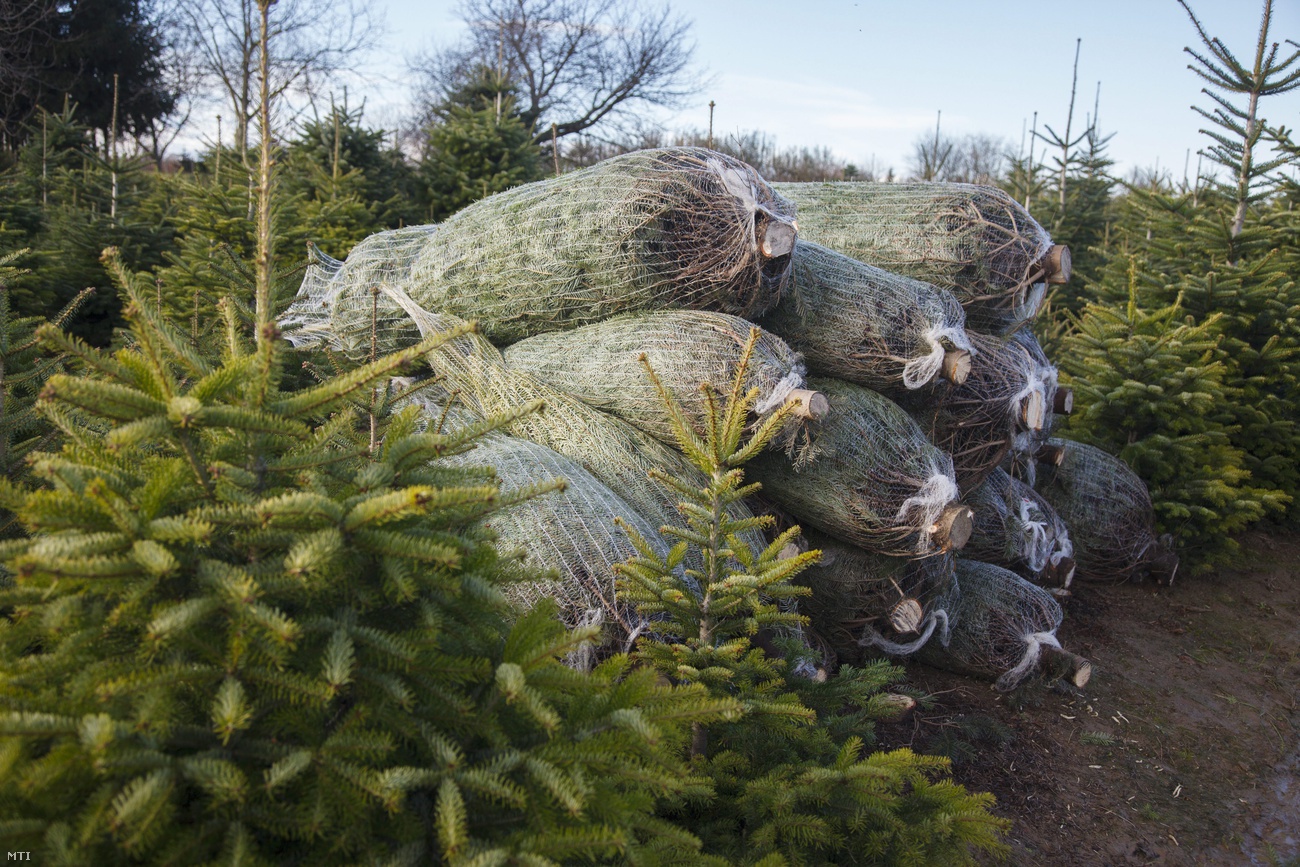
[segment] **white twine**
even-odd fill
[[[1037,316],[1045,299],[1047,288],[1046,283],[1034,283],[1013,310],[1012,315],[1017,322],[1030,322]]]
[[[1054,647],[1059,649],[1061,646],[1053,631],[1027,634],[1022,639],[1026,645],[1026,651],[1018,665],[1001,675],[994,684],[999,691],[1009,691],[1019,684],[1038,663],[1041,655],[1042,646]]]
[[[867,625],[862,636],[858,641],[859,646],[876,648],[891,656],[907,656],[920,650],[930,639],[940,624],[942,629],[940,640],[946,648],[949,638],[949,628],[947,611],[943,609],[935,609],[929,613],[925,619],[925,628],[918,638],[907,644],[896,643],[885,638],[873,628]]]
[[[1062,529],[1057,536],[1055,540],[1055,549],[1050,556],[1050,561],[1053,566],[1059,565],[1062,560],[1073,556],[1073,547],[1067,530]]]
[[[906,388],[915,389],[933,380],[940,370],[947,349],[942,341],[947,340],[954,348],[974,352],[965,329],[961,326],[952,326],[936,324],[930,327],[924,336],[926,343],[930,348],[929,353],[909,361],[905,364],[903,372],[903,381]]]
[[[752,182],[737,168],[725,165],[721,161],[711,158],[706,161],[706,165],[718,176],[728,191],[739,201],[749,216],[748,227],[751,250],[757,251],[756,224],[754,217],[758,209],[758,194]]]
[[[1049,561],[1053,541],[1050,535],[1046,519],[1037,503],[1030,499],[1021,497],[1019,516],[1023,530],[1026,546],[1025,554],[1029,567],[1033,572],[1038,573],[1044,569]]]
[[[934,472],[915,494],[904,501],[895,515],[895,519],[901,522],[905,521],[921,530],[918,551],[923,553],[929,550],[930,544],[929,528],[934,525],[945,506],[957,499],[959,494],[957,484],[950,473]]]
[[[773,388],[769,394],[755,405],[754,411],[761,416],[766,415],[783,405],[791,392],[804,386],[806,369],[804,363],[798,362],[791,369]]]

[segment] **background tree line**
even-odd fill
[[[1297,149],[1287,129],[1266,119],[1270,97],[1298,86],[1294,43],[1274,39],[1265,10],[1258,42],[1243,61],[1205,31],[1188,7],[1193,71],[1206,80],[1206,145],[1190,178],[1140,171],[1116,178],[1099,117],[1100,96],[1072,90],[1062,116],[1035,120],[1017,147],[989,134],[953,135],[941,126],[920,136],[905,170],[849,164],[824,148],[780,148],[763,132],[663,131],[645,120],[652,108],[672,107],[696,92],[688,25],[665,10],[610,0],[472,0],[461,9],[469,26],[464,42],[417,59],[411,123],[396,132],[370,127],[363,109],[337,97],[350,55],[375,41],[377,25],[361,5],[333,4],[325,12],[298,0],[281,0],[268,9],[268,90],[279,108],[277,225],[283,251],[301,249],[308,240],[336,257],[376,229],[439,220],[484,195],[639,147],[707,143],[745,160],[773,180],[935,180],[999,184],[1075,254],[1075,280],[1057,294],[1037,327],[1081,400],[1066,432],[1121,453],[1151,484],[1165,528],[1211,555],[1230,548],[1229,533],[1260,519],[1290,517],[1298,483],[1295,378]],[[211,0],[0,0],[0,253],[27,250],[9,284],[15,312],[48,315],[88,287],[97,288],[70,327],[102,346],[122,324],[120,298],[98,258],[111,245],[133,271],[151,274],[160,304],[195,324],[211,317],[218,292],[251,257],[255,175],[250,123],[256,111],[257,3]],[[222,114],[222,135],[199,153],[169,157],[168,144],[198,111]]]

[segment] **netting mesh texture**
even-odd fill
[[[804,532],[808,547],[822,550],[822,559],[799,575],[796,582],[810,588],[813,594],[800,600],[800,611],[809,616],[811,632],[832,648],[840,662],[860,664],[873,649],[900,656],[913,652],[936,634],[944,635],[948,616],[937,603],[951,592],[954,557],[945,553],[917,559],[885,556],[843,542],[811,529]],[[919,618],[908,615],[910,610],[919,612]]]
[[[677,311],[626,315],[570,331],[540,335],[517,343],[503,351],[507,365],[620,418],[665,442],[676,445],[664,402],[638,359],[643,353],[662,384],[675,398],[696,430],[701,432],[708,409],[699,385],[707,382],[720,397],[729,391],[753,325],[746,320],[726,314],[700,311]],[[793,390],[804,387],[804,366],[801,359],[781,338],[761,331],[750,359],[745,386],[760,389],[756,411],[762,416],[780,407]]]
[[[546,447],[515,437],[490,435],[480,439],[472,451],[442,460],[451,466],[492,466],[505,492],[561,479],[565,485],[564,490],[551,491],[491,514],[480,523],[496,532],[502,551],[524,550],[529,567],[556,570],[559,580],[507,584],[505,593],[522,608],[530,608],[541,598],[555,598],[562,618],[570,626],[601,624],[608,645],[623,651],[645,627],[644,619],[620,603],[615,592],[615,565],[637,554],[624,531],[613,522],[617,516],[643,536],[662,557],[668,552],[655,527],[580,465]]]
[[[711,309],[756,319],[776,304],[789,278],[794,207],[775,193],[749,165],[701,147],[632,152],[581,170],[498,193],[465,207],[439,226],[424,226],[381,233],[358,245],[341,266],[326,262],[307,275],[298,300],[282,321],[284,328],[301,334],[327,329],[334,343],[356,357],[369,351],[371,331],[380,333],[380,352],[414,342],[419,336],[400,308],[374,286],[394,282],[424,309],[476,320],[490,340],[506,344],[542,332],[572,328],[634,310],[677,308]]]
[[[805,423],[806,438],[793,464],[785,455],[768,452],[750,464],[750,476],[763,484],[764,494],[805,524],[874,551],[904,556],[934,552],[936,543],[930,532],[941,512],[958,498],[951,458],[930,443],[915,422],[892,401],[862,386],[826,378],[809,378],[808,386],[826,396],[831,408],[826,418]]]
[[[890,273],[818,245],[800,240],[795,244],[792,288],[762,324],[787,340],[796,349],[805,355],[813,371],[881,390],[919,387],[938,375],[946,349],[971,349],[964,327],[966,314],[950,292],[920,281]]]
[[[1060,648],[1055,632],[1063,620],[1061,608],[1052,594],[1002,567],[958,558],[956,565],[956,593],[941,602],[949,617],[949,638],[947,644],[931,642],[921,651],[925,660],[937,666],[992,679],[999,690],[1012,690],[1036,671],[1044,647]]]
[[[880,268],[931,283],[951,291],[965,308],[970,327],[999,334],[1034,318],[1045,294],[1042,260],[1051,245],[1049,234],[1011,197],[994,187],[949,183],[902,183],[775,183],[774,188],[797,206],[801,236]]]
[[[1066,525],[1047,502],[1029,486],[1013,478],[1001,469],[996,469],[964,500],[974,511],[973,532],[963,551],[963,556],[1007,568],[1040,585],[1065,588],[1071,583],[1074,568],[1073,547]]]
[[[1048,443],[1065,448],[1061,466],[1039,465],[1036,471],[1036,489],[1053,507],[1070,529],[1078,568],[1076,577],[1081,580],[1104,581],[1123,581],[1139,574],[1157,547],[1154,525],[1154,511],[1146,485],[1125,462],[1093,446],[1053,437]]]
[[[933,443],[951,456],[960,491],[971,492],[999,465],[1012,449],[1017,433],[1031,425],[1028,419],[1036,412],[1044,419],[1046,414],[1041,380],[1031,357],[1019,344],[971,332],[969,336],[974,349],[969,376],[960,386],[941,379],[926,389],[904,396],[903,402]]]

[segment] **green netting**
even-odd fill
[[[1006,691],[1015,688],[1037,669],[1044,648],[1061,648],[1055,634],[1063,619],[1061,608],[1052,594],[1002,567],[959,558],[956,563],[956,592],[940,602],[950,617],[948,645],[931,641],[921,650],[921,657],[930,664],[963,673],[994,679],[997,689]]]
[[[700,385],[708,382],[720,396],[729,391],[753,325],[737,316],[701,311],[679,311],[627,315],[566,332],[541,335],[519,342],[503,351],[507,364],[597,408],[612,413],[666,443],[677,444],[662,400],[638,359],[643,353],[664,386],[673,394],[698,432],[707,413]],[[804,387],[804,366],[799,356],[777,336],[761,331],[748,365],[746,388],[757,387],[761,394],[755,410],[762,416],[780,407],[793,390]]]
[[[1125,462],[1093,446],[1053,437],[1050,445],[1064,447],[1064,457],[1060,467],[1043,464],[1038,465],[1036,489],[1052,506],[1070,528],[1079,579],[1095,581],[1122,581],[1140,574],[1153,556],[1159,555],[1162,547],[1156,538],[1153,507],[1146,485]]]
[[[1041,412],[1045,406],[1042,382],[1028,353],[1019,344],[971,332],[970,337],[974,349],[970,372],[965,382],[959,386],[945,380],[938,381],[929,388],[900,398],[932,443],[951,456],[960,491],[971,492],[999,465],[1012,449],[1016,433],[1027,426],[1026,409],[1036,405]]]
[[[811,378],[807,384],[827,397],[831,410],[824,419],[808,421],[803,428],[807,437],[794,464],[781,454],[767,453],[750,464],[750,476],[763,484],[763,492],[802,523],[877,552],[904,556],[934,551],[933,527],[941,512],[958,498],[951,458],[929,443],[918,425],[901,409],[887,398],[863,387],[833,379]]]
[[[810,588],[813,594],[800,600],[800,611],[810,617],[811,632],[825,642],[842,662],[861,663],[872,648],[903,656],[920,648],[937,632],[943,636],[948,616],[936,603],[949,592],[953,579],[953,556],[944,553],[918,559],[892,557],[871,552],[810,529],[804,533],[808,547],[822,550],[822,559],[799,575],[796,582]],[[917,602],[921,615],[912,630],[910,621],[896,612]]]
[[[496,532],[502,550],[522,550],[529,567],[558,571],[558,580],[508,584],[503,588],[508,597],[524,608],[530,608],[541,598],[556,599],[562,619],[570,626],[600,624],[605,629],[605,644],[625,651],[646,626],[644,619],[617,600],[615,565],[637,554],[624,531],[613,522],[617,516],[643,536],[662,557],[668,550],[654,527],[625,501],[577,463],[544,446],[515,437],[490,435],[479,439],[474,450],[442,460],[452,466],[494,466],[503,491],[526,488],[559,479],[566,485],[563,490],[551,491],[496,512],[479,522]]]
[[[1043,258],[1052,244],[1047,232],[1011,197],[994,187],[944,183],[776,183],[773,188],[797,205],[800,236],[889,271],[929,282],[951,291],[965,308],[969,327],[998,334],[1034,318],[1045,294]]]
[[[964,500],[974,511],[973,530],[962,555],[1007,568],[1040,585],[1065,588],[1069,586],[1074,572],[1073,548],[1066,525],[1047,502],[1032,488],[997,468]]]
[[[300,340],[327,339],[356,359],[370,352],[372,331],[378,335],[379,352],[413,343],[419,334],[405,315],[376,285],[395,284],[424,309],[476,320],[490,340],[507,343],[538,333],[571,328],[630,311],[672,308],[714,309],[754,319],[774,307],[788,279],[794,210],[746,164],[705,148],[645,150],[610,159],[589,168],[508,190],[471,204],[441,224],[381,233],[358,245],[343,264],[323,260],[306,276],[298,298],[281,325]]]
[[[788,341],[791,346],[804,354],[813,371],[880,390],[920,387],[939,374],[946,349],[971,349],[964,329],[965,313],[950,292],[863,263],[822,246],[802,241],[795,242],[792,289],[762,324]]]

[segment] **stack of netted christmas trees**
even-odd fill
[[[608,646],[623,647],[654,626],[620,601],[613,566],[631,552],[614,518],[668,552],[654,528],[677,522],[682,493],[709,483],[678,451],[664,402],[643,368],[648,363],[690,427],[712,419],[702,382],[723,394],[740,369],[759,394],[755,421],[793,403],[781,435],[745,468],[763,494],[728,505],[757,551],[764,546],[754,512],[773,514],[778,530],[796,523],[808,531],[790,553],[815,546],[823,558],[799,579],[811,589],[803,640],[820,653],[821,669],[871,653],[913,654],[1014,687],[1036,672],[1086,683],[1091,666],[1058,645],[1059,603],[1073,579],[1120,580],[1147,569],[1171,580],[1177,561],[1154,539],[1150,501],[1140,481],[1121,462],[1087,446],[1049,438],[1053,413],[1069,412],[1071,396],[1028,328],[1050,283],[1068,280],[1070,258],[1018,204],[994,188],[953,184],[767,184],[750,166],[705,148],[641,151],[481,200],[441,224],[380,233],[359,244],[343,263],[319,258],[281,324],[295,343],[321,345],[355,363],[473,319],[479,331],[443,344],[427,358],[437,384],[423,401],[428,426],[465,427],[506,410],[515,420],[460,461],[493,464],[506,488],[563,484],[493,517],[501,542],[559,573],[556,582],[518,588],[518,604],[554,596],[570,623],[603,624]]]

